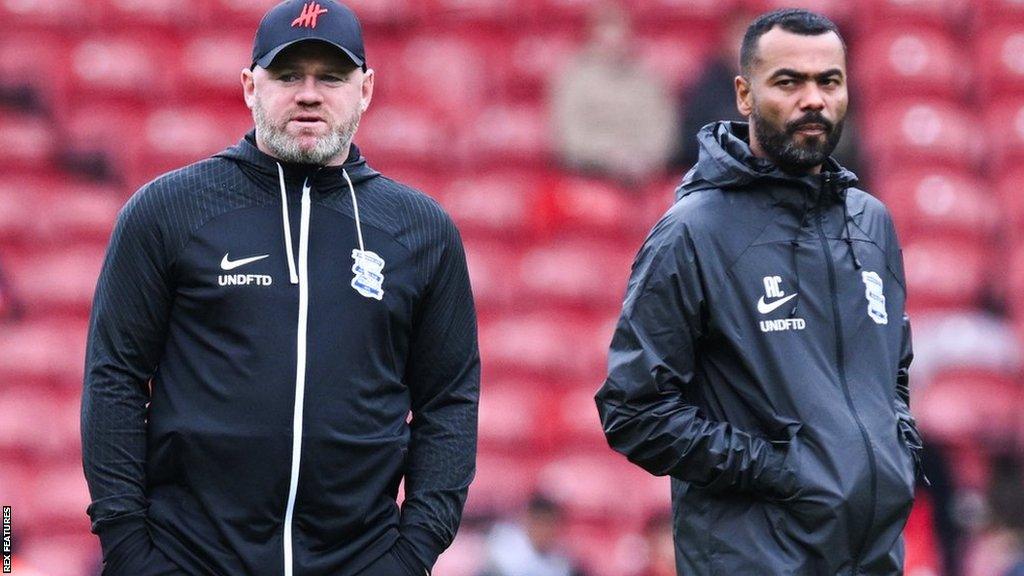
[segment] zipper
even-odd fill
[[[292,432],[293,436],[290,484],[285,516],[283,543],[284,561],[284,576],[292,576],[293,572],[293,517],[301,459],[303,422],[303,410],[306,366],[308,309],[309,299],[308,264],[310,205],[310,188],[308,177],[303,184],[301,203],[300,236],[297,268],[298,272],[299,304],[298,319],[295,391]],[[290,235],[290,230],[285,230],[286,234]]]
[[[854,557],[854,574],[858,573],[871,528],[874,523],[877,504],[877,464],[868,433],[854,405],[846,375],[842,324],[838,299],[838,291],[836,273],[829,246],[823,227],[825,210],[821,209],[818,214],[817,227],[828,270],[831,300],[835,322],[837,369],[844,394],[849,410],[859,429],[868,456],[870,471],[870,504],[867,517],[867,524],[863,538]],[[823,180],[823,186],[819,194],[819,206],[823,205],[821,199],[831,184],[831,176],[826,174]]]

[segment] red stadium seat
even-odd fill
[[[428,0],[422,3],[427,5],[425,15],[430,23],[498,23],[509,24],[522,22],[532,17],[532,3],[527,1],[511,2],[504,0]]]
[[[490,59],[492,72],[500,82],[504,91],[511,99],[523,98],[540,102],[545,96],[548,85],[570,63],[580,48],[581,40],[569,30],[561,29],[550,31],[533,30],[528,28],[521,34],[514,34],[507,37],[494,58]]]
[[[116,177],[125,178],[136,172],[140,153],[142,136],[140,128],[143,124],[144,112],[141,108],[100,99],[91,102],[86,101],[70,109],[63,124],[62,145],[63,153],[84,162],[99,162]]]
[[[996,174],[1008,168],[1019,166],[1024,159],[1024,96],[996,101],[989,106],[986,112],[985,125],[987,129],[985,133],[988,140],[988,153],[987,162]]]
[[[851,16],[858,4],[844,0],[745,0],[744,4],[747,10],[757,14],[780,8],[803,8],[825,15],[845,28],[845,24],[849,21]]]
[[[914,391],[914,412],[923,432],[935,441],[953,445],[973,440],[992,447],[1009,445],[1016,432],[1024,405],[1024,387],[1015,377],[1004,374],[973,370],[951,370],[935,377],[926,386]]]
[[[633,251],[639,246],[644,234],[653,222],[645,213],[643,198],[636,193],[605,180],[566,175],[551,180],[545,191],[544,206],[547,229],[576,236],[594,236],[604,239],[621,240]]]
[[[1006,24],[1011,22],[1024,25],[1024,4],[1018,0],[973,0],[972,4],[981,30],[994,26]]]
[[[79,98],[83,96],[101,97],[110,102],[155,102],[165,100],[177,84],[175,55],[178,49],[173,39],[150,30],[131,34],[108,35],[104,34],[90,36],[76,43],[71,49],[70,76],[72,84],[68,87]]]
[[[375,157],[387,158],[396,162],[437,165],[438,143],[451,141],[451,128],[448,123],[421,107],[392,105],[372,105],[369,111],[363,117],[357,138],[360,147],[371,159]]]
[[[528,454],[533,451],[545,449],[545,405],[550,404],[549,399],[551,395],[542,385],[526,379],[489,379],[486,386],[482,386],[479,413],[479,440],[482,446],[503,450],[507,453]]]
[[[466,513],[478,515],[499,513],[510,514],[520,510],[535,489],[538,470],[542,464],[542,458],[514,456],[503,452],[490,450],[482,445],[477,458],[477,470],[466,504]]]
[[[58,574],[75,575],[96,574],[101,563],[101,552],[98,538],[89,533],[87,522],[83,528],[82,521],[77,521],[72,528],[59,532],[43,528],[36,537],[25,538],[16,557],[26,563],[24,570],[15,563],[14,573],[23,576],[38,576]]]
[[[486,47],[490,44],[485,35],[473,32],[456,35],[418,34],[408,37],[391,56],[392,60],[383,60],[367,53],[372,66],[380,66],[382,89],[388,94],[388,105],[415,105],[445,116],[462,116],[480,105],[491,87]]]
[[[526,171],[490,171],[483,174],[460,177],[451,181],[439,194],[442,203],[456,222],[462,232],[469,236],[527,241],[541,232],[542,218],[539,192],[541,188],[543,176]]]
[[[604,377],[607,350],[613,329],[613,321],[606,318],[594,318],[557,311],[538,311],[529,313],[519,313],[490,320],[481,317],[480,328],[481,353],[495,369],[526,376],[548,376],[554,378],[572,377],[597,382]]]
[[[987,244],[979,242],[971,242],[934,235],[930,237],[911,239],[903,244],[903,249],[909,294],[908,307],[915,311],[940,308],[967,307],[977,305],[987,278],[990,250]]]
[[[973,169],[980,163],[984,149],[984,142],[977,121],[967,108],[948,101],[924,99],[886,103],[865,112],[862,134],[864,146],[872,162],[873,171],[883,174],[896,171],[909,164],[939,163],[946,166],[963,169]]]
[[[253,126],[251,114],[242,104],[228,105],[214,103],[206,105],[163,107],[151,110],[142,124],[139,173],[132,179],[134,184],[141,184],[163,173],[203,159],[239,141]]]
[[[1005,238],[1013,245],[1024,245],[1024,169],[1019,168],[1005,173],[996,181],[996,196],[1004,221]]]
[[[713,36],[710,32],[698,31],[682,36],[674,32],[643,37],[638,40],[637,52],[641,63],[660,77],[664,85],[676,91],[685,90],[690,84],[698,79],[711,49],[714,45]]]
[[[13,177],[5,175],[0,181],[0,245],[25,245],[39,238],[38,213],[37,209],[56,182],[50,179],[21,175]]]
[[[211,21],[215,22],[204,0],[93,0],[96,4],[94,10],[99,13],[103,26],[112,29],[141,26],[158,26],[170,29],[191,29]]]
[[[251,65],[252,49],[252,34],[237,34],[229,36],[219,32],[218,33],[197,35],[187,39],[179,53],[182,86],[186,96],[190,99],[198,97],[209,99],[213,97],[221,97],[228,101],[232,101],[239,107],[244,106],[240,78],[241,70]]]
[[[545,166],[550,157],[550,125],[547,118],[547,111],[534,104],[495,104],[482,108],[461,125],[457,144],[460,157],[473,166],[503,169],[519,166]]]
[[[742,0],[639,0],[634,4],[636,12],[642,23],[654,26],[668,22],[684,24],[696,22],[702,25],[706,23],[716,23],[728,18],[730,14],[739,8]]]
[[[546,464],[539,474],[538,483],[540,490],[563,504],[571,518],[582,520],[614,519],[619,526],[637,525],[646,518],[653,506],[664,507],[669,494],[667,478],[654,476],[627,461],[624,457],[606,448],[592,453],[569,453]]]
[[[81,461],[69,458],[56,461],[51,465],[42,469],[36,477],[34,485],[35,493],[44,497],[37,498],[30,510],[33,521],[45,525],[50,532],[57,533],[77,530],[81,534],[89,531],[89,517],[84,513],[91,500],[87,485],[82,473]]]
[[[86,319],[89,312],[96,283],[103,260],[105,250],[102,244],[96,245],[73,244],[69,247],[50,251],[12,254],[5,259],[10,283],[24,305],[29,315],[54,317],[61,314],[73,318]]]
[[[857,85],[869,102],[876,102],[889,98],[933,96],[946,97],[956,97],[962,94],[968,86],[970,75],[970,63],[952,37],[935,29],[903,26],[874,30],[858,43],[852,72],[857,80]]]
[[[929,23],[937,25],[948,25],[963,21],[969,13],[970,4],[968,0],[866,0],[857,12],[858,16],[864,24],[869,26],[899,22]]]
[[[475,240],[470,236],[464,241],[475,304],[482,315],[495,311],[509,310],[518,296],[516,286],[510,280],[510,270],[516,270],[522,253],[520,249],[486,240]]]
[[[1001,215],[985,183],[968,173],[950,170],[939,167],[908,167],[898,173],[880,176],[874,189],[890,210],[901,238],[918,237],[940,232],[947,237],[954,236],[971,240],[988,240],[996,230]]]
[[[978,67],[981,95],[988,99],[1009,95],[1024,96],[1024,23],[1013,26],[1003,26],[999,28],[982,30],[982,35],[976,46],[975,60]]]
[[[565,239],[534,246],[525,252],[516,275],[516,282],[525,298],[530,302],[604,310],[614,309],[621,304],[634,252],[632,247],[573,239]]]
[[[70,181],[64,181],[52,188],[44,204],[37,204],[37,209],[42,213],[36,217],[40,239],[52,246],[72,246],[76,244],[103,245],[108,241],[118,213],[125,200],[122,188],[108,185]]]
[[[1005,286],[1005,299],[1019,332],[1020,336],[1024,337],[1024,244],[1017,243],[1011,247],[1008,262],[1004,267],[996,271],[1000,280],[1000,284]]]
[[[55,128],[49,120],[39,116],[33,116],[0,109],[0,139],[6,148],[0,158],[0,171],[27,171],[43,168],[53,163],[57,137]]]
[[[905,564],[904,568],[907,574],[931,574],[936,575],[943,574],[940,542],[936,530],[937,523],[935,517],[934,505],[929,491],[918,491],[915,497],[915,501],[904,531],[906,550]]]
[[[6,35],[8,30],[23,30],[58,29],[64,31],[78,30],[98,23],[99,15],[95,10],[95,0],[70,0],[62,2],[55,2],[44,0],[27,0],[25,1],[10,1],[0,2],[0,21],[4,22]]]
[[[596,407],[594,396],[599,384],[591,381],[583,381],[573,388],[558,395],[556,404],[549,420],[549,437],[553,438],[558,446],[565,448],[572,447],[576,449],[597,452],[609,449],[602,427]]]
[[[280,2],[280,0],[209,0],[210,3],[208,9],[215,17],[215,22],[219,24],[227,22],[236,30],[254,32],[264,14],[271,8]]]
[[[67,74],[39,74],[39,62],[46,62],[49,69],[67,71],[69,66],[69,59],[66,35],[50,30],[27,32],[12,25],[10,31],[5,30],[0,40],[0,86],[11,88],[19,86],[26,86],[33,90],[35,95],[41,99],[43,105],[59,110],[65,105],[67,78]]]

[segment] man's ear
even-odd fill
[[[372,68],[368,68],[364,73],[362,87],[361,100],[360,104],[361,112],[366,112],[370,105],[373,95],[375,73]]]
[[[737,75],[734,80],[734,84],[736,95],[736,103],[737,109],[742,116],[749,118],[753,109],[753,100],[750,81],[742,75]]]
[[[248,108],[252,109],[255,104],[254,88],[254,71],[247,68],[242,69],[240,78],[243,90],[243,94],[245,102]]]

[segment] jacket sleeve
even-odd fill
[[[714,492],[755,492],[766,496],[784,498],[792,495],[796,488],[791,474],[784,473],[785,451],[775,448],[772,442],[739,429],[726,422],[710,420],[696,406],[686,401],[683,391],[694,384],[696,361],[705,323],[702,319],[706,302],[696,251],[683,226],[672,224],[668,216],[654,228],[635,260],[623,308],[611,344],[607,379],[595,398],[609,446],[654,475],[668,475]]]
[[[913,359],[912,334],[910,319],[904,310],[902,317],[902,332],[897,371],[895,380],[894,403],[899,422],[901,432],[910,445],[915,448],[922,448],[922,442],[915,420],[910,411],[910,367]],[[906,277],[903,257],[894,223],[888,215],[886,219],[888,240],[886,253],[894,273],[901,288],[906,292]]]
[[[145,492],[146,432],[146,408],[149,397],[148,383],[156,368],[163,345],[171,302],[159,229],[142,194],[137,194],[120,213],[106,255],[94,296],[89,329],[81,413],[82,459],[91,498],[87,511],[92,521],[91,528],[100,538],[105,563],[124,566],[124,558],[110,558],[129,552],[142,558],[151,553],[145,518],[148,504]]]
[[[442,551],[451,544],[458,528],[469,485],[475,474],[480,367],[475,313],[464,251],[457,230],[446,218],[442,237],[443,252],[414,320],[414,329],[405,379],[410,391],[412,408],[411,435],[405,479],[405,500],[402,507],[398,553],[409,563],[430,568]]]

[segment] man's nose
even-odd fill
[[[800,110],[814,110],[819,111],[825,108],[825,100],[823,92],[817,84],[813,83],[808,83],[807,87],[802,91],[800,105]]]
[[[296,94],[296,102],[303,104],[317,104],[322,102],[323,98],[318,86],[315,76],[310,75],[304,77],[300,85]]]

